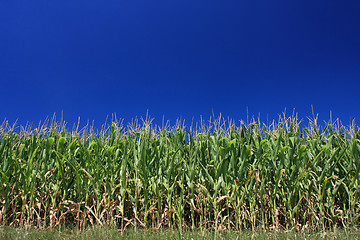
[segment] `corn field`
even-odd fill
[[[330,121],[320,126],[316,119],[310,119],[306,125],[295,117],[287,117],[285,115],[267,125],[253,119],[248,123],[241,122],[237,125],[231,120],[226,121],[220,117],[206,122],[202,121],[194,127],[186,127],[180,120],[173,126],[166,125],[161,127],[154,126],[149,119],[123,126],[122,121],[113,120],[97,131],[88,125],[81,129],[75,127],[69,131],[64,122],[48,121],[35,128],[28,126],[12,126],[5,120],[0,129],[0,226],[30,226],[40,228],[51,228],[71,226],[81,229],[94,225],[104,225],[115,226],[122,231],[129,229],[173,229],[186,230],[195,229],[240,231],[244,229],[284,230],[288,229],[305,230],[321,230],[335,227],[346,228],[358,228],[360,223],[360,130],[353,124],[346,128],[338,121]]]

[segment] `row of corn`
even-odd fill
[[[11,127],[5,122],[0,128],[0,225],[51,228],[71,226],[81,229],[94,225],[105,225],[116,226],[122,231],[128,228],[139,229],[151,229],[174,228],[181,230],[191,229],[224,230],[260,229],[269,230],[295,229],[299,231],[325,229],[335,227],[347,228],[360,226],[360,130],[355,126],[345,127],[337,122],[329,122],[319,126],[315,120],[310,120],[306,126],[295,118],[286,116],[267,126],[254,120],[247,124],[241,121],[239,126],[220,118],[195,128],[187,128],[180,124],[173,127],[155,128],[150,122],[124,127],[117,120],[97,132],[87,127],[77,131],[68,131],[64,124],[55,122],[35,128]]]

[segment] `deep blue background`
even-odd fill
[[[295,110],[303,120],[312,115],[311,104],[322,120],[329,120],[331,110],[334,119],[338,117],[347,125],[352,118],[359,118],[360,60],[360,1],[306,0],[237,0],[231,1],[195,0],[106,0],[65,0],[57,1],[41,0],[33,1],[1,0],[0,5],[0,122],[7,118],[11,123],[17,119],[20,124],[28,122],[36,123],[55,113],[59,116],[63,110],[64,120],[72,124],[80,116],[83,123],[94,120],[100,124],[113,113],[127,122],[136,116],[145,116],[148,109],[156,124],[161,122],[163,117],[172,123],[180,116],[188,123],[202,116],[206,119],[214,113],[238,120],[247,118],[247,107],[250,114],[263,119],[276,119],[286,108],[289,115]]]

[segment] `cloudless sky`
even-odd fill
[[[303,120],[312,115],[311,104],[322,120],[329,120],[330,113],[347,125],[350,119],[360,119],[360,1],[351,0],[216,0],[70,0],[52,1],[0,0],[0,121],[7,119],[13,123],[17,118],[20,125],[29,122],[36,123],[55,113],[60,116],[63,111],[64,120],[73,124],[80,115],[83,123],[88,120],[102,123],[113,113],[127,121],[136,116],[145,116],[148,109],[156,124],[161,122],[163,117],[173,123],[178,116],[190,123],[192,119],[197,120],[201,115],[206,119],[213,114],[245,121],[248,114],[276,120],[286,107],[289,116],[294,109]]]

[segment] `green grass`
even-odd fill
[[[101,227],[102,228],[97,227],[80,231],[74,230],[70,231],[69,229],[61,231],[57,230],[49,230],[29,229],[31,230],[7,228],[0,229],[0,239],[5,240],[13,240],[17,239],[36,240],[46,239],[57,240],[63,239],[76,240],[87,240],[91,239],[102,240],[119,240],[123,239],[130,240],[161,240],[182,239],[186,240],[201,239],[207,240],[218,239],[229,239],[233,240],[237,239],[242,240],[250,239],[263,240],[276,240],[323,239],[346,239],[353,240],[360,239],[360,231],[348,231],[338,230],[326,232],[312,232],[300,233],[291,231],[287,232],[268,232],[258,231],[254,232],[250,231],[234,232],[220,232],[196,231],[185,231],[181,233],[175,230],[169,230],[149,231],[140,230],[136,231],[132,230],[128,230],[123,233],[120,232],[116,229]]]
[[[310,120],[306,125],[295,117],[284,117],[267,125],[253,120],[247,124],[241,121],[238,125],[220,118],[188,128],[181,125],[158,127],[152,125],[150,120],[125,126],[115,120],[97,132],[89,126],[82,129],[75,128],[71,132],[63,123],[54,121],[32,128],[19,126],[17,131],[6,122],[0,127],[0,206],[0,225],[14,227],[35,227],[41,229],[60,229],[64,227],[84,229],[97,225],[107,225],[118,229],[123,233],[126,229],[143,230],[170,229],[178,231],[239,232],[244,230],[312,232],[325,232],[338,227],[345,230],[359,228],[360,219],[360,130],[354,125],[345,127],[338,121],[325,123],[322,127],[317,124],[317,119]]]

